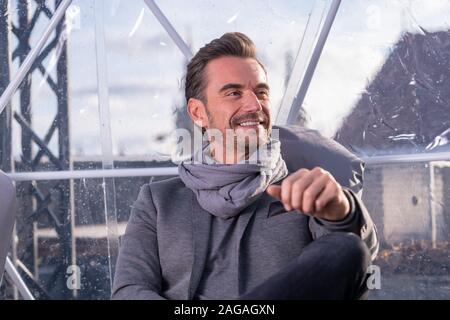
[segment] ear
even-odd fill
[[[198,99],[192,98],[190,98],[187,105],[187,111],[190,117],[194,123],[198,126],[202,128],[208,128],[209,125],[208,118],[206,111],[206,107],[202,101]]]

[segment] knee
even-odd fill
[[[356,268],[364,272],[365,272],[369,265],[371,261],[371,257],[370,252],[367,246],[362,239],[358,236],[352,233],[337,232],[329,235],[330,239],[334,244],[334,249],[338,252],[342,259],[340,259],[352,269]]]

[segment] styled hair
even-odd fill
[[[206,96],[203,94],[206,86],[205,69],[207,65],[211,60],[226,56],[232,56],[246,58],[254,58],[261,66],[266,73],[264,66],[260,63],[256,57],[256,48],[251,39],[242,33],[236,32],[226,33],[219,38],[213,40],[200,49],[190,61],[187,68],[185,83],[185,92],[186,102],[188,102],[190,98],[195,98],[200,100],[206,104]]]

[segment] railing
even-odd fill
[[[14,172],[6,173],[13,181],[31,181],[54,180],[76,179],[91,178],[110,178],[133,177],[158,176],[174,176],[178,175],[178,167],[158,167],[156,168],[137,168],[121,169],[99,170],[82,170],[60,171],[23,172]],[[440,153],[426,153],[414,154],[392,155],[375,156],[371,157],[362,157],[362,159],[367,165],[391,163],[412,163],[419,162],[442,161],[450,161],[450,152],[442,152]]]

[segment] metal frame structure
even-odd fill
[[[72,0],[55,0],[55,9],[53,13],[46,1],[36,0],[33,13],[30,1],[18,0],[17,5],[18,23],[14,24],[11,20],[8,1],[2,1],[1,24],[2,30],[10,31],[17,39],[17,44],[11,55],[9,51],[10,45],[10,34],[2,32],[1,47],[5,49],[1,63],[5,74],[2,84],[9,78],[10,63],[18,60],[19,68],[14,77],[3,90],[0,100],[0,112],[6,108],[6,121],[2,122],[1,132],[7,132],[10,141],[12,117],[16,120],[21,129],[21,154],[20,171],[31,172],[35,171],[43,156],[47,157],[52,168],[59,170],[71,170],[68,111],[69,107],[68,94],[66,27],[64,20],[66,10]],[[51,283],[55,283],[57,278],[65,277],[65,267],[74,263],[74,240],[72,236],[72,227],[70,201],[72,197],[71,180],[61,180],[53,184],[49,191],[44,193],[38,184],[30,181],[17,183],[16,187],[21,190],[21,208],[15,229],[22,234],[33,234],[34,224],[42,215],[46,215],[53,225],[59,237],[61,249],[61,267],[53,272]],[[57,109],[54,120],[43,138],[32,127],[32,73],[36,70],[40,72],[57,101]],[[33,238],[31,237],[13,244],[12,256],[14,264],[9,264],[7,271],[23,295],[26,291],[22,290],[23,283],[17,283],[19,272],[12,273],[14,265],[24,266],[32,270],[37,268]],[[31,48],[30,40],[37,21],[41,16],[45,16],[51,21],[35,46]],[[11,142],[3,144],[2,155],[2,164],[5,169],[11,169]],[[57,58],[55,79],[51,75],[51,70],[44,68],[43,61],[52,54]],[[12,112],[10,101],[17,90],[19,95],[19,106],[17,111]],[[50,150],[49,143],[56,135],[58,139],[58,150],[56,154]],[[49,205],[56,200],[58,205],[56,210],[52,210]],[[67,298],[72,295],[68,289],[61,294]],[[38,146],[38,152],[33,154],[34,145]],[[53,32],[55,37],[49,42],[48,41]]]
[[[22,169],[32,175],[44,154],[58,171],[71,172],[69,133],[67,83],[67,45],[64,36],[64,25],[65,12],[72,0],[55,0],[55,12],[51,12],[44,0],[35,0],[36,8],[31,18],[28,0],[19,0],[17,9],[19,17],[18,27],[12,24],[10,17],[8,0],[3,2],[0,8],[0,29],[1,33],[0,68],[1,73],[0,84],[1,93],[0,100],[0,131],[8,134],[0,146],[0,157],[2,168],[9,172],[12,168],[11,157],[11,100],[16,91],[20,90],[20,112],[14,112],[14,118],[22,129]],[[59,209],[56,214],[48,207],[52,200],[50,194],[44,195],[39,189],[36,183],[30,183],[40,179],[15,179],[19,187],[25,191],[20,193],[30,195],[21,201],[24,206],[24,213],[28,215],[24,220],[25,234],[33,233],[31,221],[35,221],[44,211],[52,220],[62,245],[62,263],[60,268],[54,272],[52,282],[59,276],[64,275],[65,267],[74,263],[75,255],[75,244],[73,236],[73,209],[68,204],[73,203],[72,180],[59,179],[52,189],[59,192]],[[31,113],[31,73],[38,69],[57,98],[58,109],[54,120],[43,140],[33,129]],[[173,27],[154,1],[146,0],[147,5],[187,59],[193,57],[190,49]],[[25,299],[34,299],[13,263],[7,259],[7,272]],[[35,46],[31,50],[30,43],[30,36],[38,19],[41,14],[45,14],[51,21]],[[14,78],[10,81],[10,71],[9,32],[10,28],[18,40],[18,44],[12,55],[12,60],[19,59],[20,66]],[[53,80],[43,65],[44,59],[58,47],[57,80]],[[107,106],[100,110],[107,118],[109,114],[108,95],[107,84],[104,79],[98,82],[99,90],[103,92],[100,103]],[[96,24],[96,44],[97,60],[101,54],[104,59],[103,25]],[[48,145],[57,130],[59,152],[58,156],[54,155]],[[25,265],[17,257],[16,249],[13,244],[13,259],[16,265]],[[100,7],[96,5],[96,22],[103,23]],[[111,201],[105,201],[105,210],[108,218],[108,210],[115,209],[115,200],[113,196],[112,207],[107,206]],[[104,193],[114,193],[114,179],[108,180],[109,192]],[[33,141],[39,148],[38,154],[32,157],[32,145]],[[102,168],[113,170],[111,153],[110,161]],[[44,48],[52,32],[55,32],[55,38]],[[106,140],[102,139],[103,150],[110,149]],[[106,61],[97,71],[101,73],[106,70]],[[157,175],[167,171],[157,169],[152,175]],[[27,245],[24,253],[35,253]],[[64,290],[63,297],[70,297],[70,292]],[[13,176],[19,174],[27,174],[25,171],[20,173],[9,173]],[[102,134],[102,137],[110,138],[110,134]],[[110,273],[113,273],[112,265],[110,260]],[[102,176],[105,182],[108,174]],[[169,168],[170,173],[175,168]],[[37,203],[37,207],[33,203]]]
[[[0,107],[0,131],[2,135],[2,139],[0,142],[0,166],[4,171],[8,172],[12,170],[11,149],[12,142],[11,131],[11,105],[6,102],[3,108],[4,112],[2,112]],[[4,92],[10,81],[10,64],[9,35],[9,25],[8,20],[5,18],[0,20],[0,92]],[[0,17],[6,17],[8,13],[9,7],[8,1],[0,1]]]
[[[294,124],[298,123],[298,117],[316,67],[337,13],[340,6],[341,0],[331,0],[330,2],[324,1],[316,2],[308,19],[307,24],[294,64],[293,69],[290,75],[285,92],[281,101],[276,118],[276,123],[281,125],[284,124]]]
[[[314,45],[311,56],[308,62],[306,69],[300,82],[300,85],[298,91],[290,105],[288,116],[286,123],[289,124],[295,124],[301,107],[309,87],[313,75],[329,33],[333,24],[335,18],[340,6],[341,0],[333,0],[328,10],[323,24],[320,29],[317,39],[317,41]]]
[[[25,300],[35,300],[35,299],[29,288],[27,286],[18,271],[9,257],[7,257],[5,267],[5,271],[13,281],[21,295]]]
[[[0,5],[0,92],[3,92],[0,98],[0,131],[4,135],[0,145],[0,165],[6,171],[12,171],[13,165],[11,159],[11,123],[13,117],[22,129],[22,152],[23,172],[12,172],[8,174],[16,183],[18,187],[27,190],[30,195],[26,201],[27,214],[34,219],[45,213],[51,218],[63,247],[62,265],[72,264],[75,256],[75,245],[73,237],[73,213],[67,205],[72,203],[71,180],[83,178],[104,178],[110,187],[105,191],[107,195],[114,192],[114,178],[121,177],[177,175],[177,167],[130,169],[114,169],[112,160],[110,134],[102,132],[102,148],[107,151],[109,157],[103,163],[103,170],[71,170],[69,147],[68,109],[69,105],[67,94],[67,57],[65,41],[60,41],[64,33],[64,15],[72,0],[56,0],[54,6],[58,8],[53,12],[48,8],[44,0],[34,0],[38,6],[31,17],[28,2],[24,0],[18,0],[19,25],[15,26],[9,20],[8,1],[2,1]],[[340,5],[341,0],[331,0],[328,7],[317,7],[316,12],[311,15],[305,34],[309,33],[313,39],[309,42],[304,36],[297,57],[298,68],[294,67],[297,78],[291,77],[287,89],[293,93],[284,97],[277,120],[277,124],[294,123],[307,91],[316,66]],[[31,73],[36,70],[46,77],[47,83],[56,95],[58,103],[58,110],[52,125],[43,139],[32,129],[31,104]],[[192,52],[164,14],[153,0],[143,0],[188,61],[192,56]],[[372,157],[363,160],[370,164],[392,162],[399,162],[449,160],[449,154],[436,154]],[[42,180],[58,180],[54,187],[58,191],[60,203],[65,204],[55,213],[48,206],[52,200],[49,194],[44,195],[35,182]],[[30,35],[37,20],[42,13],[51,20],[37,44],[31,50],[29,42]],[[12,262],[8,260],[7,271],[24,298],[34,299]],[[9,26],[19,41],[12,55],[12,60],[20,60],[20,67],[14,78],[10,82]],[[42,63],[45,58],[59,46],[60,54],[57,66],[57,79],[52,79]],[[56,170],[48,172],[32,172],[45,154]],[[10,100],[18,88],[20,92],[20,112],[12,114]],[[59,151],[57,155],[53,154],[47,144],[58,131]],[[101,105],[103,117],[108,117],[108,90],[102,92]],[[104,57],[103,39],[96,39],[97,59]],[[115,210],[115,199],[105,200],[106,215],[111,210]],[[98,82],[99,90],[107,88],[106,79]],[[39,147],[38,153],[32,157],[32,143]],[[48,45],[44,47],[53,31],[56,31],[56,36]],[[97,25],[97,36],[103,37],[102,26]],[[55,271],[55,277],[63,275],[65,270]],[[99,67],[98,72],[106,71],[106,64]],[[69,298],[73,294],[68,291],[64,295]],[[13,253],[13,259],[17,265],[17,257]],[[96,17],[96,22],[102,22],[102,18]],[[34,232],[31,228],[26,232]],[[110,266],[110,273],[114,272]]]
[[[44,212],[51,217],[64,249],[63,266],[73,263],[75,246],[72,235],[73,225],[71,218],[74,214],[67,205],[72,203],[70,183],[71,179],[98,177],[109,178],[128,176],[143,176],[174,175],[178,173],[176,168],[127,169],[117,170],[112,167],[111,158],[103,166],[104,170],[72,171],[71,166],[69,149],[67,80],[67,62],[66,43],[59,40],[64,31],[64,14],[72,0],[55,0],[57,8],[54,13],[48,8],[44,0],[34,0],[37,7],[30,20],[27,1],[19,0],[19,26],[12,26],[12,32],[20,41],[11,58],[20,60],[21,65],[15,77],[9,83],[9,43],[7,33],[1,30],[8,30],[9,17],[7,5],[0,8],[0,40],[0,69],[1,73],[0,88],[3,92],[0,98],[0,130],[11,133],[11,112],[10,101],[16,90],[20,89],[20,113],[14,113],[14,118],[22,129],[22,161],[27,172],[9,173],[10,177],[15,180],[19,187],[26,188],[38,205],[34,208],[30,196],[26,211],[35,218]],[[57,97],[58,111],[52,124],[44,138],[40,138],[32,128],[30,111],[31,103],[31,78],[29,74],[38,69],[41,74],[47,76],[46,81]],[[299,92],[296,99],[286,103],[290,106],[288,119],[276,123],[290,123],[300,107],[338,9],[341,0],[331,0],[331,4],[323,13],[326,17],[323,23],[316,24],[313,32],[317,32],[318,37],[312,46],[312,53],[305,65],[306,69],[301,79]],[[192,58],[192,52],[153,0],[143,0],[186,58]],[[35,183],[30,182],[39,180],[59,180],[55,187],[59,191],[60,203],[65,205],[56,214],[47,207],[51,199],[50,195],[43,195]],[[34,25],[41,13],[50,18],[50,22],[36,46],[30,50],[29,39]],[[51,79],[42,62],[57,45],[62,45],[57,67],[57,80]],[[9,161],[11,156],[10,144],[11,136],[5,137],[0,148],[2,166],[8,169],[5,163]],[[57,170],[50,172],[32,172],[45,154]],[[58,130],[59,154],[55,156],[48,147],[49,141]],[[53,31],[57,31],[55,38],[44,48],[45,44]],[[38,153],[32,158],[32,142],[39,147]],[[103,101],[108,101],[108,91],[103,95]],[[56,275],[65,274],[59,270]],[[69,297],[71,293],[67,292],[65,296]],[[97,58],[100,56],[97,47]],[[300,50],[306,44],[302,43]],[[105,138],[111,138],[106,133]],[[108,191],[114,192],[114,187]],[[110,107],[106,106],[105,112]],[[97,42],[97,46],[102,44]]]
[[[99,170],[87,170],[65,171],[31,172],[8,173],[7,175],[13,180],[17,182],[24,181],[29,181],[73,179],[77,179],[106,178],[110,178],[156,176],[174,176],[178,175],[178,171],[177,167],[160,167],[156,168],[139,168],[121,169]],[[362,160],[367,164],[403,163],[420,162],[443,161],[449,161],[450,157],[449,153],[443,152],[439,153],[410,154],[406,155],[389,155],[381,156],[363,157]]]

